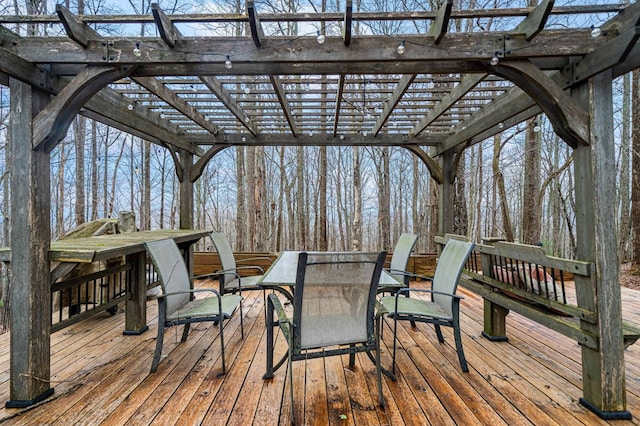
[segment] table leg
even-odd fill
[[[126,260],[131,266],[129,277],[127,284],[127,293],[125,317],[125,328],[124,335],[139,335],[148,330],[146,319],[146,278],[145,274],[146,266],[146,252],[139,252],[127,256]]]

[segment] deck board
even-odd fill
[[[400,322],[396,382],[383,378],[386,409],[379,408],[374,366],[364,354],[358,354],[354,368],[348,366],[348,356],[294,362],[295,414],[300,423],[339,425],[374,424],[424,424],[445,425],[450,424],[525,425],[608,424],[580,405],[582,380],[579,347],[574,341],[514,313],[507,316],[507,330],[510,341],[503,344],[482,339],[482,300],[463,289],[462,318],[463,341],[470,372],[461,373],[451,331],[443,328],[445,343],[438,342],[432,327],[421,323],[415,328]],[[139,336],[123,336],[124,312],[113,316],[103,313],[52,334],[52,384],[56,392],[50,400],[26,409],[0,408],[0,422],[9,425],[37,424],[136,425],[226,424],[290,424],[289,386],[285,366],[277,371],[273,379],[263,380],[266,342],[262,292],[247,292],[243,303],[245,338],[240,337],[240,318],[237,314],[224,326],[228,373],[222,378],[218,329],[210,324],[195,324],[186,343],[179,343],[181,326],[167,330],[162,360],[156,374],[148,374],[155,343],[157,312],[156,303],[148,302],[147,316],[151,330]],[[632,345],[625,352],[628,409],[634,416],[633,420],[610,422],[617,425],[640,424],[640,346]],[[7,401],[9,393],[9,334],[0,335],[0,398]],[[624,319],[640,325],[640,292],[622,288]],[[382,363],[391,367],[392,332],[391,322],[385,321],[382,343]],[[280,335],[276,339],[276,351],[286,351],[285,343]]]

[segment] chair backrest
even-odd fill
[[[409,282],[409,277],[405,275],[392,272],[395,271],[406,271],[410,255],[413,250],[418,238],[418,235],[409,233],[402,233],[399,238],[394,248],[390,264],[390,275],[399,282],[404,282],[407,286]]]
[[[220,278],[223,282],[223,285],[232,281],[236,278],[235,271],[237,266],[231,246],[225,234],[221,232],[212,232],[210,235],[218,253],[221,264],[221,269],[227,271],[231,272],[223,274]]]
[[[450,294],[455,294],[460,276],[465,265],[475,245],[473,242],[469,242],[451,239],[446,244],[439,258],[433,279],[432,290]],[[450,315],[452,315],[452,297],[444,295],[434,294],[433,301],[439,305]]]
[[[186,291],[190,290],[190,277],[183,257],[178,247],[173,239],[165,239],[145,243],[145,247],[153,263],[161,284],[163,294]],[[190,299],[189,293],[167,296],[167,313],[170,314],[184,306]]]
[[[308,349],[355,343],[363,343],[371,344],[375,342],[374,326],[376,293],[386,253],[361,253],[351,252],[329,253],[308,253],[304,252],[299,255],[294,298],[294,328],[292,349],[298,352],[303,349]]]

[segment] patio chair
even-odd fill
[[[279,326],[288,344],[287,354],[290,388],[292,419],[294,419],[292,361],[345,354],[350,354],[350,366],[355,365],[355,353],[366,352],[376,365],[377,381],[380,405],[385,406],[382,391],[379,338],[380,317],[376,312],[376,290],[386,253],[358,253],[354,252],[334,253],[309,253],[303,252],[299,254],[295,287],[292,318],[288,316],[276,294],[269,294],[267,301],[267,364],[265,378],[272,378],[275,370],[281,365],[282,361],[274,368],[273,362],[274,342],[274,327]],[[274,320],[274,311],[278,316]],[[375,352],[375,358],[370,352]]]
[[[388,312],[388,316],[394,320],[393,335],[393,349],[392,372],[395,374],[397,334],[397,325],[398,321],[406,320],[411,321],[413,326],[415,321],[429,323],[434,325],[439,342],[443,343],[444,339],[440,327],[444,326],[453,327],[456,349],[461,367],[464,372],[468,372],[468,368],[464,354],[461,338],[459,319],[459,307],[461,296],[456,295],[457,285],[464,266],[474,246],[474,243],[456,240],[449,240],[441,254],[433,278],[422,277],[432,282],[432,289],[414,289],[407,288],[399,290],[394,296],[382,297],[381,302]],[[431,301],[412,297],[399,297],[409,295],[410,292],[428,292],[431,296]]]
[[[419,235],[408,233],[402,233],[398,239],[394,248],[389,266],[386,270],[394,279],[408,287],[411,274],[406,271],[409,259],[417,241]],[[398,288],[391,288],[379,287],[378,293],[383,293],[390,292],[395,293]]]
[[[262,277],[264,271],[260,266],[252,265],[238,266],[239,263],[258,260],[264,260],[273,261],[267,257],[256,257],[239,260],[236,260],[229,242],[225,234],[221,232],[211,232],[211,238],[220,258],[222,269],[208,275],[217,275],[219,278],[219,291],[221,294],[232,293],[240,293],[244,290],[263,290],[258,284]],[[242,270],[254,270],[259,274],[248,276],[241,276],[238,272]],[[202,278],[202,275],[197,278]]]
[[[218,325],[221,344],[222,374],[226,374],[223,326],[224,319],[230,318],[240,305],[241,334],[243,338],[241,295],[221,295],[216,289],[193,288],[185,262],[174,240],[169,239],[144,243],[157,272],[163,293],[156,296],[159,308],[158,331],[155,351],[150,372],[155,373],[160,362],[165,328],[177,325],[184,324],[181,342],[186,341],[191,323],[211,321]],[[213,294],[207,297],[194,299],[195,293],[208,292]]]

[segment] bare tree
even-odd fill
[[[522,242],[526,244],[537,245],[540,241],[541,224],[540,220],[541,208],[541,200],[538,196],[540,184],[541,166],[541,147],[538,130],[538,117],[534,117],[527,124],[525,135],[524,174],[523,191],[524,189],[522,212]]]
[[[632,260],[635,270],[640,273],[640,102],[632,102],[632,168],[631,201],[631,226],[633,238],[633,251]],[[632,90],[633,96],[637,99],[640,92],[640,69],[633,70],[632,85]]]

